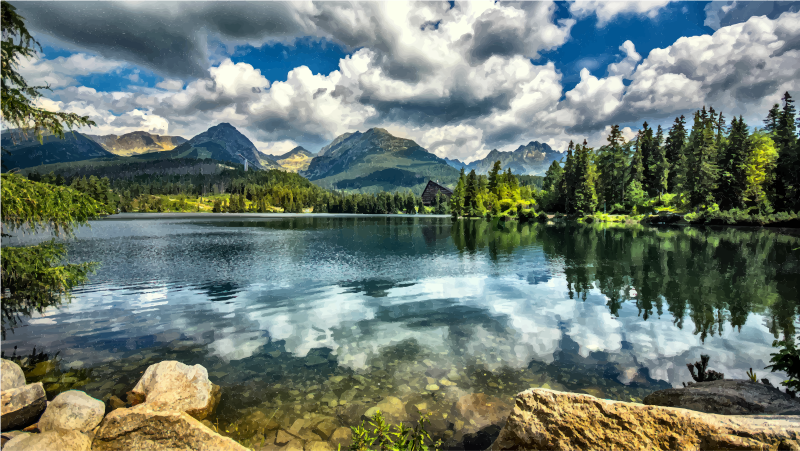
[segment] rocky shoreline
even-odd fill
[[[748,381],[721,380],[694,384],[686,388],[659,390],[645,397],[644,404],[600,399],[590,395],[535,388],[518,393],[512,402],[481,393],[469,393],[454,386],[436,387],[440,397],[451,400],[453,409],[433,419],[431,426],[445,431],[443,449],[639,449],[714,448],[725,449],[800,449],[800,401],[773,387]],[[259,410],[236,425],[238,436],[250,436],[248,448],[221,433],[209,419],[220,402],[220,388],[209,380],[207,369],[200,365],[189,366],[173,360],[150,365],[127,395],[127,402],[113,395],[106,403],[77,390],[64,391],[48,402],[41,382],[26,384],[24,372],[16,363],[2,359],[2,450],[155,450],[178,449],[192,450],[325,451],[348,448],[353,434],[350,428],[380,410],[390,424],[413,421],[408,408],[420,414],[432,407],[422,398],[386,396],[374,405],[355,403],[341,405],[334,416],[312,415],[297,419],[287,427]]]

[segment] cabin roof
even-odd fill
[[[452,191],[449,189],[431,180],[430,179],[424,191],[427,191],[430,187],[436,188],[447,193],[448,194],[452,195]]]

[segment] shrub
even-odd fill
[[[779,348],[778,352],[771,354],[771,361],[772,365],[766,366],[773,371],[784,371],[789,378],[782,383],[789,390],[796,391],[800,390],[800,350],[797,348],[794,337],[788,337],[783,340],[773,342],[773,347]]]
[[[505,211],[513,207],[515,203],[513,200],[509,199],[503,199],[499,201],[501,211]]]
[[[548,221],[548,217],[546,213],[542,212],[541,211],[537,217],[538,222],[542,223],[546,223]]]
[[[584,223],[589,224],[593,223],[595,218],[591,215],[584,217],[583,220]]]

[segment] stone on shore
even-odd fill
[[[92,443],[92,451],[114,451],[129,450],[152,451],[162,450],[233,451],[247,451],[247,449],[231,439],[217,434],[187,413],[172,410],[172,405],[149,401],[131,408],[120,408],[111,412],[103,419]]]
[[[800,412],[800,402],[774,387],[747,380],[719,380],[715,381],[696,383],[683,388],[661,390],[650,394],[643,399],[644,404],[650,405],[682,408],[701,412],[726,415],[740,415],[779,414],[785,412]]]
[[[4,359],[0,359],[0,390],[4,391],[21,387],[26,384],[26,380],[23,371],[20,366],[12,361]]]
[[[800,442],[800,416],[730,416],[702,413],[682,409],[599,399],[589,395],[561,392],[544,389],[531,389],[517,394],[514,407],[491,450],[577,450],[600,449],[632,450],[717,449],[791,449]]]
[[[41,433],[31,434],[19,435],[5,444],[2,451],[89,451],[91,448],[92,440],[86,435],[78,431],[63,429],[57,429]]]
[[[38,418],[45,409],[47,405],[45,390],[41,382],[27,385],[2,391],[0,395],[0,427],[3,430],[20,429],[37,422]]]
[[[38,427],[41,432],[57,429],[64,429],[75,430],[86,433],[98,426],[103,418],[105,411],[105,405],[102,401],[95,399],[83,392],[75,390],[69,390],[58,395],[49,404],[39,420]]]
[[[163,361],[156,364],[149,366],[134,388],[128,394],[128,401],[133,405],[156,402],[171,406],[171,410],[186,412],[200,421],[213,412],[220,398],[220,387],[209,382],[207,369],[200,365],[191,366],[175,361]]]

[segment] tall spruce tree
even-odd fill
[[[493,165],[491,169],[488,174],[488,188],[490,192],[497,194],[498,176],[502,171],[501,163],[498,159]]]
[[[685,118],[682,114],[680,117],[676,118],[674,124],[670,129],[667,136],[664,148],[665,158],[668,164],[667,191],[671,193],[678,193],[685,169],[685,161],[684,148],[686,144],[687,133],[685,125]]]
[[[472,217],[480,216],[481,214],[479,192],[477,175],[473,168],[467,176],[466,189],[464,199],[464,203],[466,215]]]
[[[778,210],[795,210],[800,209],[800,157],[797,142],[797,136],[795,120],[796,111],[794,105],[794,101],[787,91],[783,98],[784,105],[779,114],[777,125],[773,134],[773,140],[778,151],[777,172],[773,189],[774,203]]]
[[[592,159],[592,149],[588,148],[586,140],[583,144],[575,147],[575,171],[574,192],[573,196],[574,200],[574,211],[581,214],[590,214],[595,211],[597,204],[597,198],[595,190],[596,172]]]
[[[454,217],[463,216],[464,214],[465,205],[464,200],[466,188],[466,177],[464,168],[462,167],[458,181],[450,200],[451,215]]]
[[[624,145],[624,139],[618,125],[613,125],[607,138],[608,144],[598,149],[597,162],[598,191],[599,199],[610,206],[623,203],[626,171],[626,159]]]
[[[573,152],[575,147],[573,142],[570,141],[567,152],[566,160],[564,168],[564,172],[559,190],[561,198],[559,203],[562,207],[564,212],[569,214],[574,211],[574,204],[575,170],[575,162]]]
[[[720,209],[725,210],[733,208],[741,208],[745,206],[745,199],[744,194],[747,187],[747,159],[751,152],[748,128],[741,115],[738,119],[734,117],[728,139],[722,149],[719,161],[719,182],[716,196]]]
[[[709,111],[704,108],[695,114],[695,119],[689,141],[689,167],[687,171],[687,186],[691,206],[701,206],[710,207],[714,202],[714,195],[716,191],[718,175],[718,167],[716,163],[717,155],[716,143],[717,139],[717,126],[713,109]]]
[[[768,113],[767,117],[764,121],[765,126],[764,129],[767,133],[771,134],[774,133],[778,126],[778,122],[781,115],[780,109],[780,105],[775,103]]]

